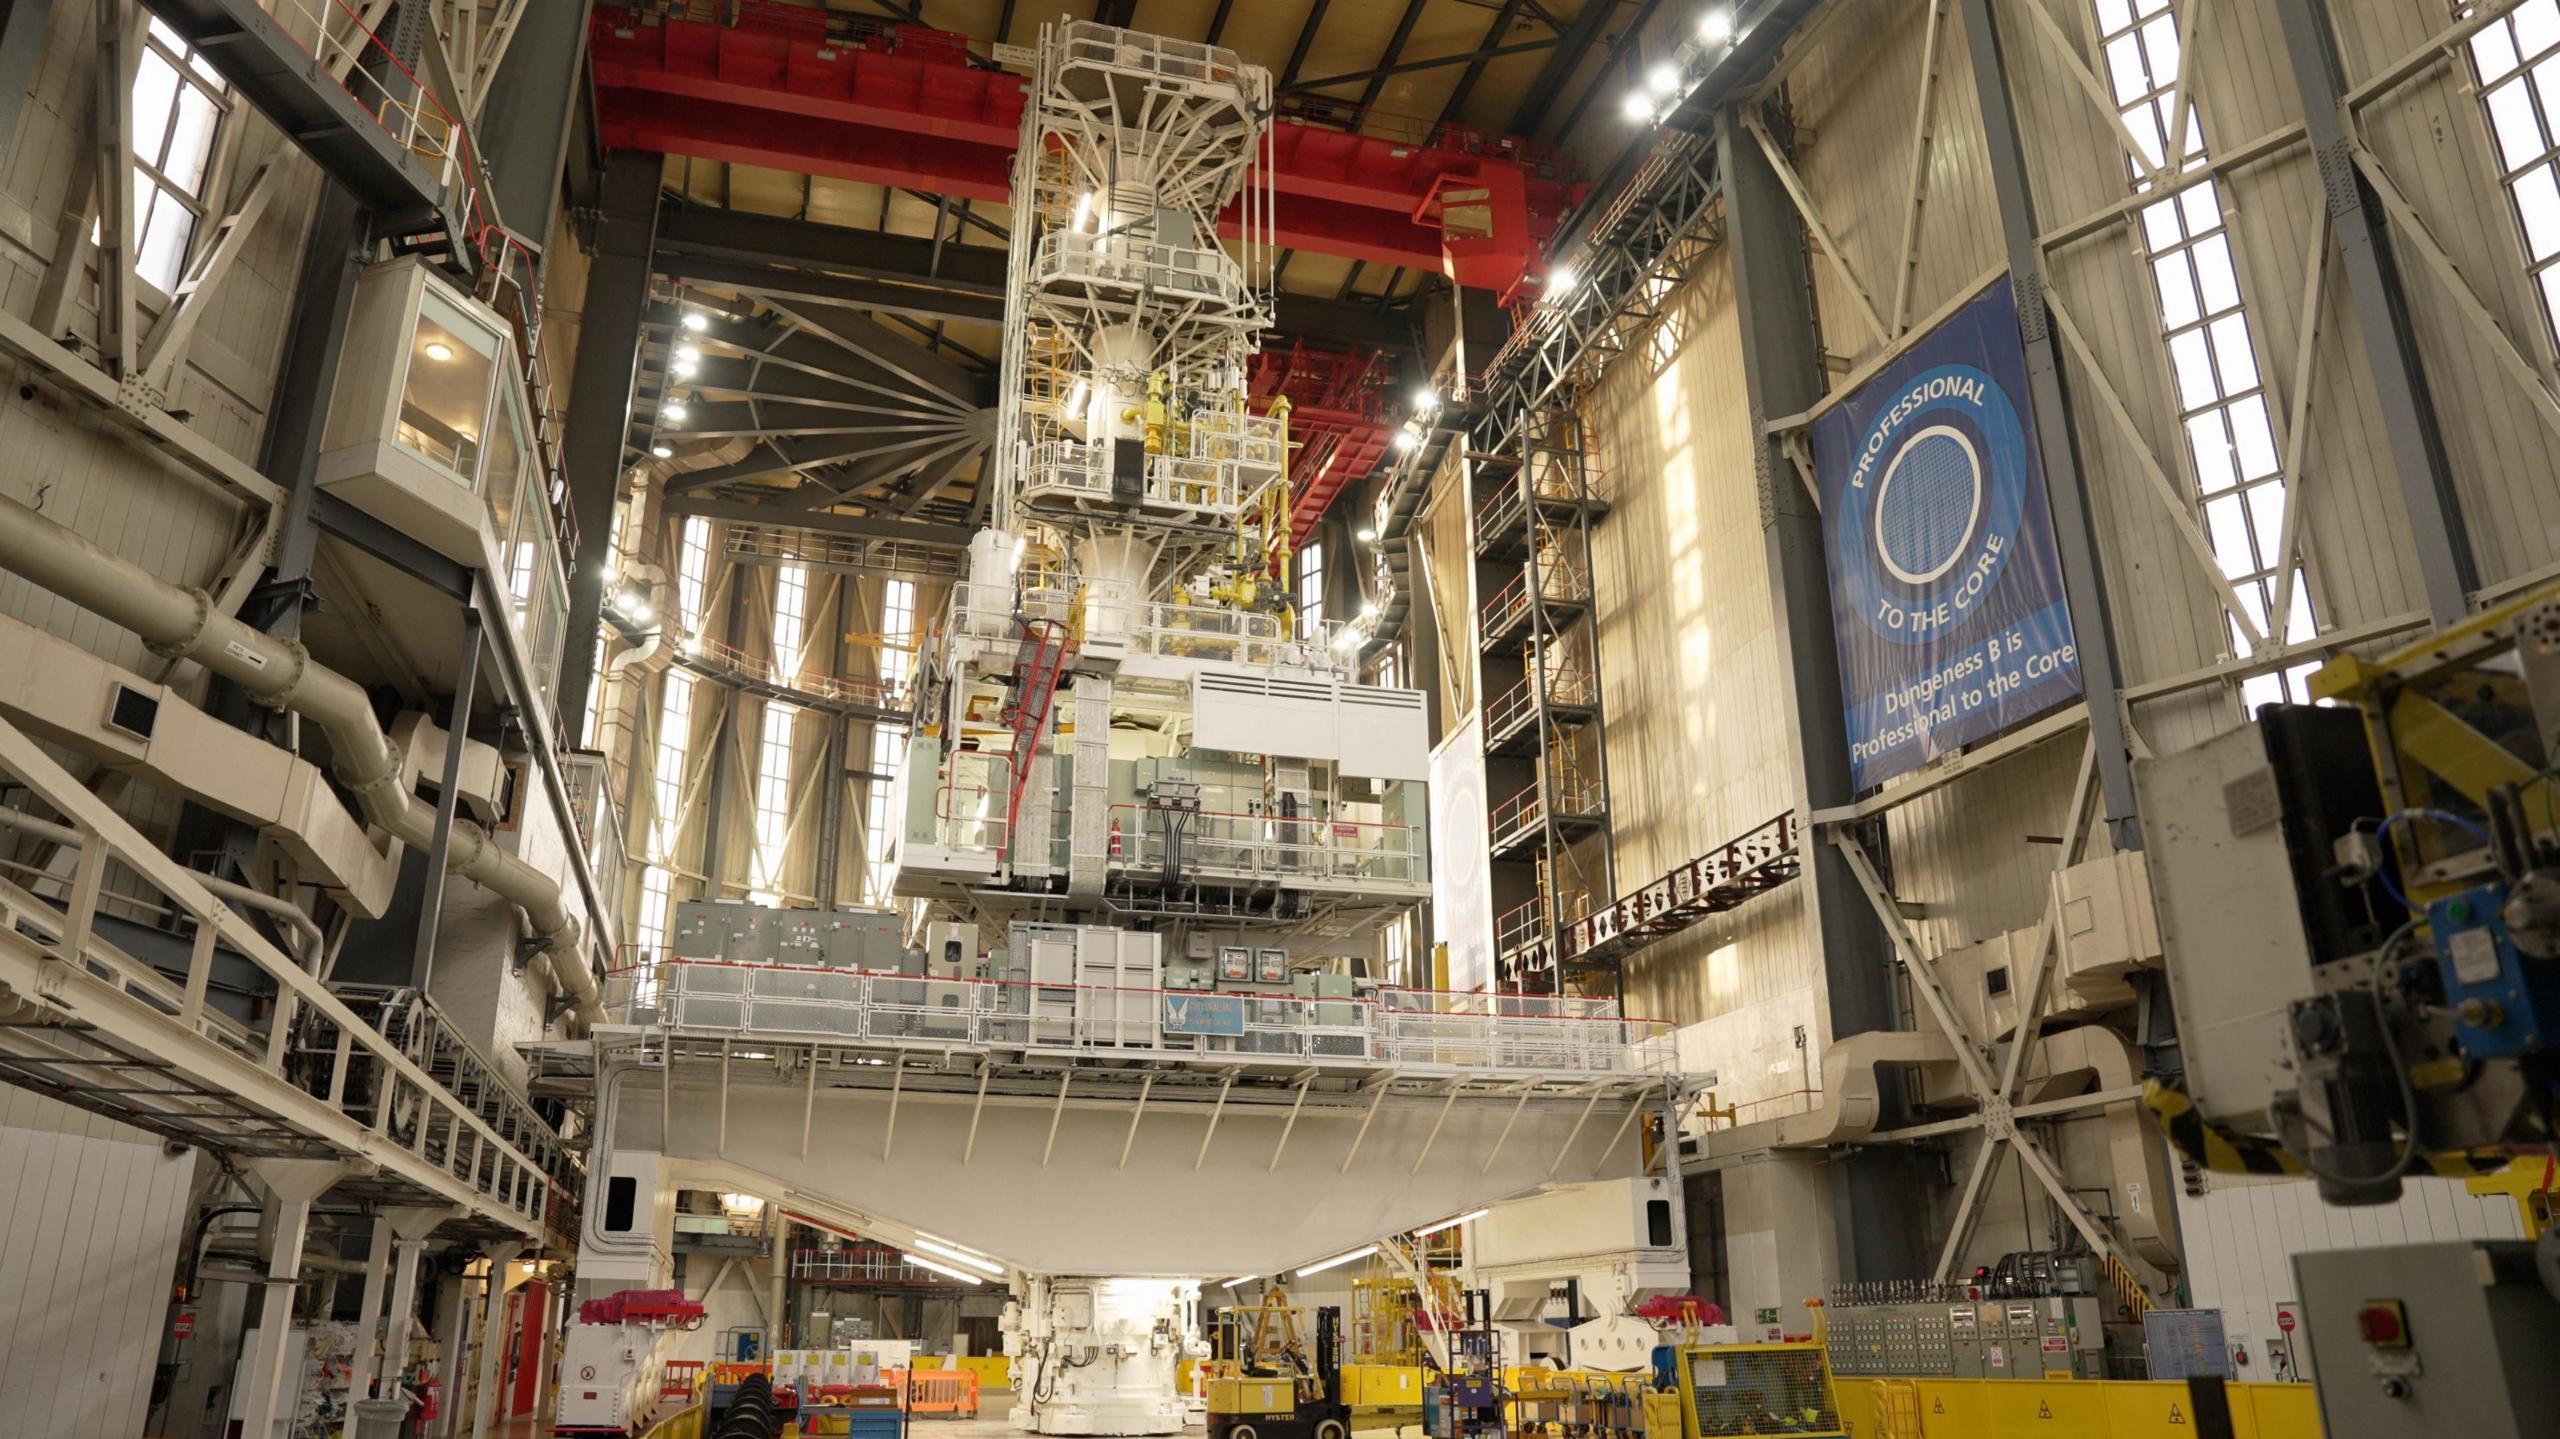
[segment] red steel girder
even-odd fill
[[[1248,390],[1262,401],[1285,395],[1290,403],[1290,437],[1295,450],[1291,464],[1291,510],[1293,543],[1302,543],[1341,491],[1371,474],[1391,443],[1394,427],[1387,390],[1391,376],[1386,356],[1377,353],[1359,354],[1294,340],[1268,348],[1255,357],[1248,379]]]
[[[868,21],[787,5],[749,4],[734,24],[716,24],[599,5],[591,23],[591,60],[600,137],[606,146],[657,151],[990,200],[1006,200],[1025,93],[1021,77],[971,64],[963,37],[918,26]],[[1468,236],[1458,248],[1462,281],[1478,284],[1528,264],[1583,188],[1554,156],[1524,140],[1450,126],[1416,127],[1407,135],[1327,128],[1331,112],[1313,104],[1276,121],[1272,139],[1275,231],[1280,245],[1393,266],[1437,272],[1449,266],[1436,198],[1450,181],[1485,181],[1512,200],[1494,237]]]

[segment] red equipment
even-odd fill
[[[1249,392],[1262,400],[1285,395],[1290,402],[1290,436],[1295,452],[1291,465],[1291,524],[1293,543],[1302,543],[1340,491],[1368,476],[1387,452],[1396,428],[1387,391],[1391,376],[1385,353],[1358,354],[1291,340],[1268,348],[1255,357],[1248,379]]]
[[[591,20],[591,60],[600,137],[608,147],[654,151],[999,201],[1007,198],[1024,97],[1023,78],[973,61],[965,37],[925,27],[786,6],[749,4],[728,24],[599,4]],[[1562,216],[1588,192],[1565,156],[1521,138],[1350,111],[1336,102],[1292,99],[1271,128],[1276,231],[1283,246],[1452,275],[1461,283],[1510,294],[1531,270]]]
[[[629,1289],[581,1303],[578,1321],[583,1324],[666,1323],[687,1329],[698,1328],[707,1313],[701,1302],[686,1298],[681,1290],[653,1290]]]

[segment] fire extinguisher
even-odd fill
[[[422,1369],[414,1387],[417,1393],[420,1405],[417,1416],[421,1423],[435,1419],[438,1414],[442,1380],[432,1367]]]
[[[1122,829],[1120,820],[1115,817],[1111,822],[1109,837],[1109,858],[1116,861],[1123,857]]]

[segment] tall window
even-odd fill
[[[1296,593],[1301,638],[1312,637],[1319,633],[1324,620],[1325,600],[1325,556],[1322,542],[1310,541],[1296,552]]]
[[[888,859],[899,818],[890,809],[895,778],[906,758],[908,738],[904,732],[885,724],[874,724],[869,768],[875,777],[866,782],[863,892],[865,904],[884,905],[891,901]],[[915,587],[913,582],[895,579],[884,582],[879,673],[883,685],[893,697],[902,696],[914,674]]]
[[[785,566],[777,571],[772,626],[773,660],[777,678],[786,685],[797,679],[804,659],[808,593],[806,570],[798,566]]]
[[[653,791],[652,859],[663,861],[673,856],[680,826],[692,721],[691,704],[695,679],[688,671],[670,668],[665,677],[658,724]]]
[[[134,266],[137,276],[165,292],[174,290],[184,265],[188,245],[204,213],[206,184],[216,132],[229,104],[228,88],[213,69],[175,32],[155,17],[148,25],[131,95],[134,163],[133,208],[135,247]]]
[[[636,937],[644,962],[658,959],[666,944],[671,895],[671,877],[668,871],[655,865],[644,868]]]
[[[2560,63],[2560,0],[2529,0],[2475,32],[2468,44],[2511,210],[2520,229],[2527,264],[2547,325],[2560,326],[2560,173]],[[2471,4],[2456,4],[2456,15],[2468,14]]]
[[[2289,491],[2215,179],[2206,177],[2142,209],[2141,222],[2163,337],[2169,353],[2184,437],[2193,464],[2199,505],[2210,546],[2241,607],[2276,644],[2308,641],[2317,631],[2301,569],[2292,572],[2287,615],[2270,619],[2277,597],[2281,540]],[[2182,62],[2180,26],[2170,0],[2095,0],[2104,64],[2120,113],[2152,170],[2159,169],[2180,130],[2173,108]],[[2286,698],[2304,703],[2314,661],[2246,680],[2240,687],[2245,708]],[[2189,103],[2179,170],[2192,171],[2210,163],[2203,119]],[[2253,644],[2236,620],[2224,617],[2234,654],[2248,656]],[[2154,187],[2138,167],[2130,166],[2137,195]]]
[[[755,860],[751,901],[776,906],[781,902],[781,877],[790,826],[790,788],[797,709],[775,701],[765,706],[754,804]]]
[[[647,865],[643,870],[635,938],[637,972],[634,977],[632,997],[635,1004],[646,1005],[654,1000],[656,966],[666,955],[672,884],[670,872],[656,865]]]
[[[605,669],[606,645],[601,625],[594,646],[587,710],[582,733],[581,748],[593,750],[600,747],[602,718],[611,703],[610,689],[612,678]]]
[[[891,899],[888,860],[898,818],[890,809],[895,776],[904,762],[907,749],[907,735],[885,724],[874,724],[869,768],[874,776],[866,782],[863,891],[865,904],[886,905]]]
[[[679,547],[677,584],[680,614],[684,627],[690,632],[699,633],[706,601],[710,556],[710,524],[701,516],[687,516],[685,520]]]
[[[893,697],[902,695],[913,675],[915,660],[915,585],[909,581],[892,579],[884,582],[879,673],[883,686]]]
[[[605,669],[607,625],[599,622],[587,710],[582,731],[582,747],[595,750],[601,746],[603,716],[612,708],[614,679]],[[610,524],[606,565],[606,585],[609,590],[618,583],[621,575],[628,519],[637,499],[627,495],[613,507]]]

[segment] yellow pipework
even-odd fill
[[[1142,422],[1144,453],[1155,455],[1163,453],[1168,417],[1169,376],[1164,370],[1150,372],[1147,381],[1147,398],[1142,404],[1131,406],[1123,410],[1120,417],[1123,422]]]

